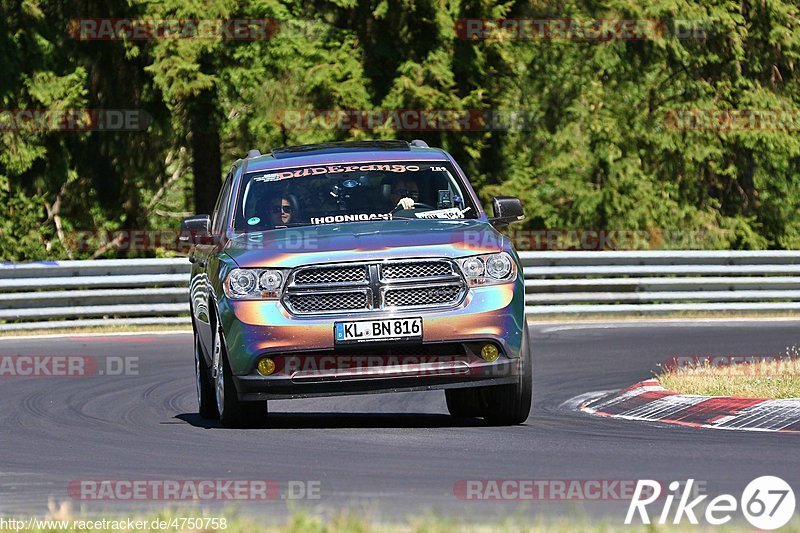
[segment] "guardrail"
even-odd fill
[[[97,260],[75,261],[51,261],[17,264],[0,264],[0,322],[0,331],[94,326],[99,325],[122,325],[189,324],[188,286],[191,266],[186,258],[168,259]]]
[[[800,309],[800,251],[636,251],[614,252],[525,252],[520,254],[523,263],[526,289],[526,310],[529,315],[666,313],[686,311],[751,311],[774,312]]]
[[[578,252],[560,251],[556,252],[524,252],[520,254],[524,266],[526,310],[529,316],[591,314],[652,314],[688,311],[754,311],[773,312],[800,310],[800,251],[666,251]],[[0,264],[0,322],[0,330],[11,330],[135,324],[188,324],[188,288],[190,265],[185,258],[161,259],[58,261],[18,264]]]

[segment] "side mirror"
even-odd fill
[[[209,244],[213,242],[211,231],[211,221],[209,215],[196,215],[182,219],[180,230],[179,240],[182,245],[189,246],[199,244]]]
[[[503,226],[515,222],[523,220],[525,217],[523,207],[520,200],[516,197],[504,196],[498,196],[493,198],[493,204],[494,218],[489,218],[489,222],[494,226]]]

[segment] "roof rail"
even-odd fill
[[[271,155],[277,159],[282,159],[307,155],[313,152],[320,154],[327,153],[335,153],[365,151],[376,150],[410,150],[410,145],[408,142],[399,140],[376,140],[368,141],[325,142],[314,144],[296,146],[277,148],[271,150]]]
[[[429,145],[423,140],[417,139],[413,139],[409,144],[414,147],[425,148],[429,148]]]
[[[257,157],[263,154],[257,149],[252,149],[248,151],[247,156],[248,159],[251,158]]]

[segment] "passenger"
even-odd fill
[[[284,195],[283,197],[271,199],[273,200],[269,202],[268,217],[270,225],[275,226],[286,226],[291,222],[294,210],[288,197]]]

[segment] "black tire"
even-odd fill
[[[519,358],[520,372],[517,384],[495,386],[484,389],[483,397],[486,402],[485,420],[493,425],[513,425],[525,423],[530,413],[532,398],[532,361],[528,331],[527,320],[523,329],[523,336]]]
[[[267,401],[243,401],[239,400],[222,337],[221,331],[217,330],[215,337],[215,350],[219,348],[219,367],[215,381],[215,399],[220,421],[224,427],[233,428],[243,428],[262,427],[266,425],[268,412]]]
[[[445,394],[447,407],[451,416],[458,418],[475,418],[484,416],[479,403],[480,399],[479,397],[480,389],[470,388],[460,388],[458,389],[446,389]]]
[[[214,385],[211,378],[211,374],[202,351],[198,335],[194,330],[195,372],[199,415],[205,419],[215,419],[219,418],[219,414],[217,410]]]

